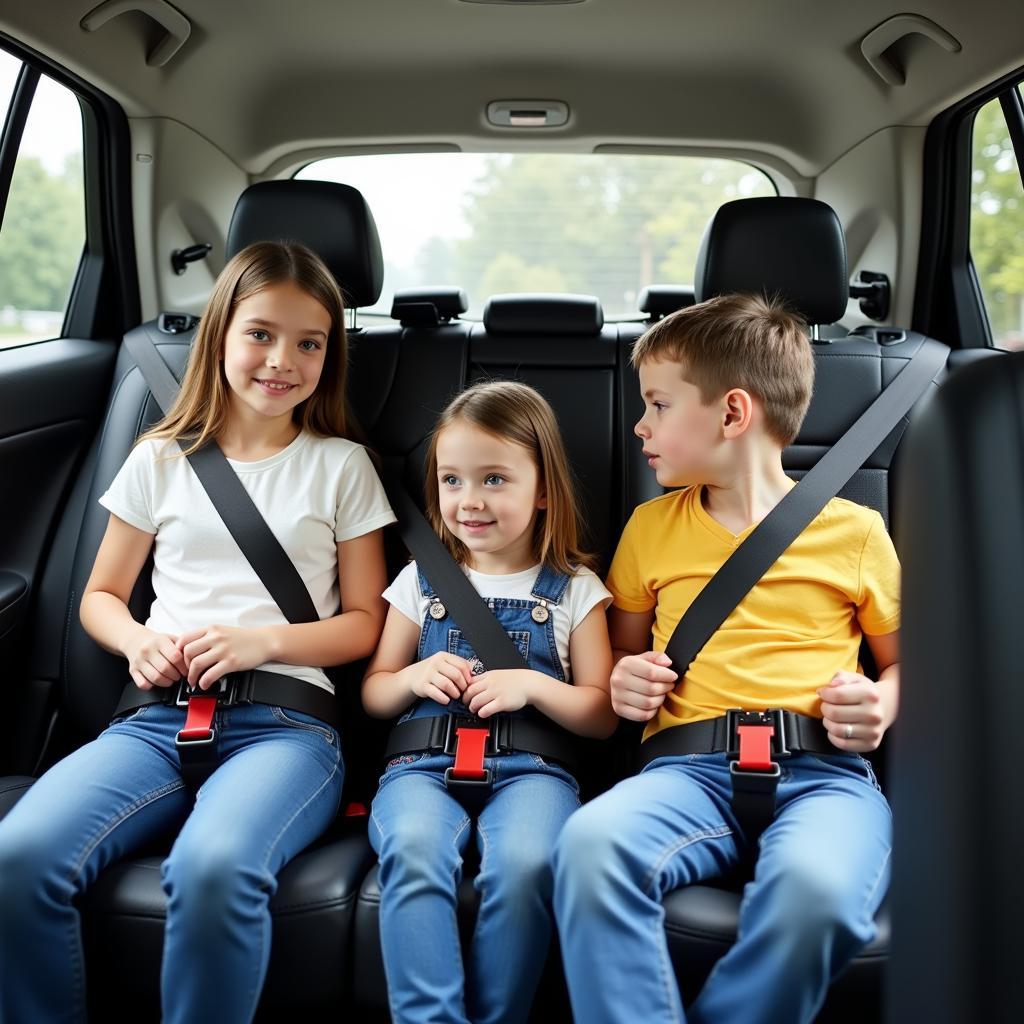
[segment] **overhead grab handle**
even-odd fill
[[[82,18],[80,25],[83,30],[89,32],[95,31],[117,16],[125,13],[136,12],[145,14],[164,29],[165,35],[147,55],[146,64],[152,67],[161,67],[168,63],[190,37],[191,23],[184,15],[164,0],[105,0]]]
[[[955,53],[962,49],[960,42],[947,31],[929,19],[913,14],[901,14],[890,18],[865,35],[861,42],[861,52],[865,59],[878,76],[887,84],[897,86],[905,84],[906,70],[889,51],[895,43],[913,34],[921,35],[931,40],[948,52]]]

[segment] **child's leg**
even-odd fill
[[[100,871],[165,832],[177,829],[192,807],[180,777],[172,740],[181,722],[163,721],[161,705],[151,705],[106,730],[99,738],[75,751],[44,774],[0,823],[0,1021],[85,1021],[85,970],[80,931],[80,916],[72,900],[95,880]]]
[[[241,1022],[252,1020],[263,983],[270,952],[271,920],[268,904],[277,886],[276,876],[286,863],[323,833],[335,817],[341,796],[343,767],[336,733],[313,718],[257,704],[237,706],[218,713],[220,766],[201,788],[194,807],[161,871],[168,903],[162,974],[163,1020],[169,1024],[198,1021]]]
[[[465,1024],[464,971],[456,916],[457,892],[462,872],[462,855],[471,833],[471,820],[459,801],[444,787],[443,775],[451,756],[411,756],[415,759],[388,767],[372,805],[369,836],[379,858],[380,931],[390,1010],[394,1024],[444,1021],[453,1024]]]
[[[555,908],[567,981],[576,1021],[599,1024],[604,1022],[658,1024],[685,1019],[664,932],[663,894],[675,888],[728,873],[738,862],[728,776],[706,770],[702,756],[660,760],[636,777],[625,780],[572,815],[555,849]]]
[[[482,864],[475,884],[481,899],[467,970],[467,1004],[473,1024],[513,1024],[526,1021],[550,945],[552,877],[551,856],[558,837],[571,814],[579,807],[578,787],[570,775],[559,768],[546,766],[532,754],[520,753],[490,760],[497,775],[492,794],[477,818],[477,832]]]
[[[779,788],[777,819],[763,834],[754,879],[745,889],[740,918],[739,940],[716,966],[689,1012],[691,1021],[713,1024],[724,1020],[738,1024],[811,1021],[823,1003],[831,980],[875,934],[874,915],[887,889],[892,817],[884,797],[869,780],[859,757],[838,757],[829,762],[805,755],[787,762]]]

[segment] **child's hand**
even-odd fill
[[[617,715],[628,720],[646,722],[653,718],[663,703],[667,694],[673,690],[678,679],[678,673],[670,668],[671,659],[662,652],[647,651],[641,654],[624,657],[616,665],[610,677],[612,706]]]
[[[840,750],[850,752],[864,752],[876,750],[884,734],[891,722],[878,685],[863,675],[844,671],[836,673],[828,685],[818,690],[824,726],[828,732],[830,742]]]
[[[495,670],[484,672],[474,678],[471,684],[466,690],[463,698],[470,711],[483,719],[500,712],[512,712],[520,709],[530,702],[531,686],[530,673],[522,670]]]
[[[257,667],[269,660],[269,642],[264,630],[212,625],[192,630],[179,637],[176,646],[184,657],[189,685],[193,688],[207,690],[224,675]]]
[[[158,633],[145,627],[141,627],[129,637],[124,646],[124,653],[128,660],[130,674],[137,687],[142,690],[148,690],[155,686],[164,688],[174,685],[187,671],[185,659],[176,645],[176,638],[170,635]]]
[[[470,663],[462,657],[444,651],[440,651],[405,669],[412,693],[421,698],[431,699],[443,705],[449,704],[452,699],[458,700],[472,681],[472,671]]]

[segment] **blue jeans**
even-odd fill
[[[0,1019],[6,1024],[86,1020],[85,976],[79,914],[72,902],[108,865],[131,854],[163,832],[181,830],[160,872],[168,902],[162,976],[162,1017],[165,1022],[250,1022],[255,1012],[269,957],[271,922],[268,906],[280,869],[330,825],[340,802],[343,772],[338,733],[314,718],[264,705],[239,705],[217,712],[221,765],[200,789],[195,804],[183,786],[173,741],[185,718],[184,709],[154,703],[120,719],[43,775],[0,823]]]
[[[738,865],[743,851],[734,838],[739,830],[730,806],[730,776],[724,754],[661,758],[584,807],[569,821],[556,848],[554,903],[575,1019],[588,1024],[694,1022],[709,1024],[794,1024],[812,1020],[823,1003],[831,980],[875,934],[874,915],[887,889],[892,817],[866,760],[837,752],[835,756],[800,755],[783,762],[775,820],[762,835],[754,879],[746,885],[741,903],[738,940],[716,965],[699,995],[685,1016],[664,934],[663,896],[673,889],[727,874]]]
[[[453,763],[452,756],[417,754],[396,758],[387,768],[372,806],[369,835],[380,861],[380,932],[391,1014],[395,1024],[438,1022],[449,1024],[509,1024],[526,1020],[549,947],[551,932],[551,853],[561,829],[579,805],[578,787],[570,774],[532,754],[520,752],[484,760],[495,775],[491,790],[475,821],[481,867],[474,884],[481,897],[475,929],[464,969],[456,918],[457,892],[462,875],[462,858],[473,832],[471,815],[443,780],[444,769]]]

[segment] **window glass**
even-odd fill
[[[994,99],[978,110],[975,118],[973,136],[970,244],[971,255],[981,289],[994,345],[1006,349],[1024,348],[1024,187],[1006,122],[998,99]]]
[[[66,308],[85,243],[85,208],[81,111],[76,94],[44,75],[39,80],[25,126],[0,230],[0,346],[9,346],[59,336]],[[8,54],[0,50],[0,94],[9,93],[21,64]]]
[[[380,302],[369,311],[388,314],[395,290],[434,285],[459,286],[467,292],[471,317],[478,317],[488,297],[497,293],[532,291],[573,292],[599,296],[607,318],[636,317],[639,291],[649,284],[691,283],[702,233],[713,212],[725,201],[738,197],[775,195],[774,185],[762,171],[737,161],[677,156],[630,155],[422,153],[340,157],[317,161],[300,170],[298,178],[339,181],[354,186],[364,195],[378,225],[385,262],[385,280]]]

